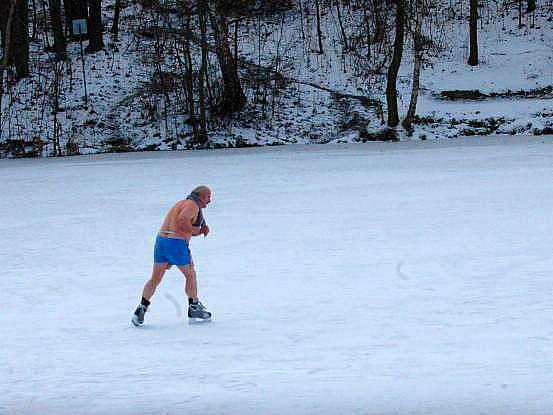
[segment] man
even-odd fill
[[[204,219],[202,211],[211,201],[212,191],[206,186],[197,186],[187,198],[176,203],[169,211],[166,216],[157,236],[154,251],[154,264],[151,278],[146,283],[143,290],[142,299],[132,318],[132,323],[136,326],[142,325],[144,321],[144,315],[148,308],[151,298],[166,272],[173,264],[183,273],[186,280],[185,289],[189,302],[188,317],[193,320],[200,320],[205,321],[211,319],[211,315],[198,299],[196,275],[189,247],[189,242],[192,237],[202,235],[207,236],[210,230]]]

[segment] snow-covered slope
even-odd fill
[[[151,93],[155,67],[144,62],[143,52],[152,49],[151,39],[138,35],[145,12],[131,1],[122,12],[120,40],[115,44],[109,33],[105,33],[106,51],[85,57],[89,105],[85,109],[79,44],[70,44],[71,68],[58,67],[62,81],[60,101],[62,110],[54,122],[53,103],[43,91],[52,91],[52,64],[43,52],[43,40],[39,36],[32,46],[34,66],[38,74],[17,86],[15,102],[9,103],[5,96],[3,108],[10,113],[4,120],[0,141],[10,138],[45,144],[42,155],[101,152],[114,150],[182,149],[187,147],[191,133],[185,115],[172,103],[167,108],[162,94]],[[480,65],[474,68],[466,65],[468,38],[467,7],[451,1],[457,15],[438,31],[443,34],[436,37],[443,50],[428,55],[422,78],[417,114],[420,118],[411,137],[399,131],[400,139],[442,139],[477,134],[540,134],[552,131],[553,44],[550,2],[539,1],[533,22],[528,14],[524,19],[524,27],[519,29],[516,7],[493,9],[488,3],[479,28]],[[210,141],[212,146],[230,146],[303,143],[351,142],[374,138],[385,125],[383,116],[354,98],[337,95],[333,93],[359,96],[381,101],[385,106],[383,76],[368,78],[360,73],[356,64],[357,56],[343,52],[335,7],[331,7],[322,17],[325,54],[316,54],[315,24],[304,22],[305,39],[301,36],[302,26],[297,9],[263,20],[254,19],[241,27],[238,45],[241,58],[253,64],[259,63],[277,68],[287,79],[277,97],[270,94],[265,110],[270,118],[264,121],[262,105],[254,100],[255,92],[245,87],[250,104],[243,112],[220,123],[212,123]],[[400,113],[405,114],[410,96],[412,64],[412,53],[408,42],[405,51],[398,84]],[[448,101],[440,98],[441,92],[449,90],[479,90],[482,94],[508,94],[481,100]],[[346,33],[353,33],[352,26],[359,23],[360,15],[345,15]],[[107,28],[111,26],[112,4],[109,0],[104,2],[104,20]],[[532,99],[508,95],[509,91],[538,91]],[[54,147],[54,127],[60,137],[60,149]],[[251,80],[245,68],[242,72],[246,85]],[[168,64],[163,69],[169,72],[175,69]]]

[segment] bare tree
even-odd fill
[[[13,16],[13,22],[11,26],[13,47],[11,50],[13,61],[16,71],[16,80],[18,80],[29,76],[29,47],[28,18],[28,0],[16,0],[15,12]]]
[[[191,52],[191,40],[192,36],[190,20],[191,21],[190,11],[184,15],[183,55],[182,59],[179,53],[179,48],[175,48],[177,54],[176,58],[178,63],[181,68],[181,75],[183,88],[185,95],[185,110],[188,114],[188,123],[192,126],[193,138],[196,143],[202,140],[199,137],[199,129],[194,102],[195,102],[192,55]]]
[[[206,147],[208,143],[207,128],[206,93],[205,95],[208,74],[207,70],[208,64],[208,56],[207,27],[208,9],[207,0],[199,0],[199,11],[198,15],[201,37],[201,62],[199,74],[198,86],[199,108],[199,131],[194,140],[197,147]]]
[[[383,19],[383,7],[385,2],[381,0],[373,0],[373,11],[375,27],[375,32],[374,36],[375,42],[383,42],[385,35],[385,25]]]
[[[65,35],[64,35],[61,17],[61,4],[60,0],[49,0],[50,10],[50,20],[52,29],[54,36],[54,49],[56,60],[63,61],[67,59],[66,44]]]
[[[4,50],[6,37],[7,33],[6,32],[6,28],[11,5],[12,5],[11,1],[6,2],[5,0],[0,3],[0,34],[1,40],[0,45],[3,51]]]
[[[324,53],[322,37],[321,22],[320,1],[321,0],[315,0],[316,10],[316,24],[317,28],[318,46],[319,48],[318,53],[322,54]]]
[[[470,52],[468,62],[469,65],[473,66],[477,66],[479,63],[478,38],[478,26],[477,28],[478,20],[478,0],[470,0],[470,20],[469,24],[470,38]]]
[[[399,122],[399,118],[397,102],[397,91],[396,87],[398,74],[401,62],[403,52],[405,23],[405,7],[404,0],[395,0],[396,7],[395,24],[395,39],[392,60],[388,69],[387,78],[386,94],[388,113],[388,119],[387,123],[388,127],[396,127]]]
[[[111,29],[111,33],[113,34],[114,41],[118,40],[119,29],[119,25],[121,6],[121,0],[115,0],[114,11],[114,16],[112,25]]]
[[[89,44],[86,49],[87,51],[93,53],[102,50],[104,47],[103,36],[103,32],[102,13],[101,6],[102,0],[89,0],[89,9],[90,15],[89,22]]]
[[[413,35],[414,60],[412,82],[412,88],[409,107],[406,116],[401,124],[407,131],[411,131],[414,117],[416,113],[416,109],[420,85],[420,78],[423,56],[423,39],[422,32],[423,10],[423,5],[421,0],[415,0],[415,10],[413,11],[415,22],[415,27]]]
[[[11,41],[12,26],[13,24],[16,6],[16,0],[10,0],[6,16],[6,23],[4,29],[3,42],[3,53],[2,60],[0,63],[0,126],[2,126],[2,101],[4,93],[4,73],[8,66],[9,58],[11,51],[12,46]]]
[[[335,3],[337,12],[337,16],[340,28],[340,30],[342,38],[344,45],[344,50],[348,50],[349,48],[347,37],[344,27],[343,22],[340,4],[340,0],[335,0]]]
[[[237,63],[231,52],[228,39],[229,35],[228,28],[224,11],[224,6],[220,0],[215,0],[215,10],[208,10],[212,29],[216,44],[216,52],[223,79],[223,94],[222,99],[219,105],[219,111],[223,114],[231,113],[241,110],[245,105],[247,100],[242,88],[238,73]]]

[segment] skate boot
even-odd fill
[[[188,316],[191,322],[198,322],[209,321],[212,316],[211,312],[208,312],[205,307],[200,301],[196,303],[189,304],[188,312]]]
[[[132,322],[135,326],[139,326],[143,324],[144,320],[144,315],[147,310],[146,306],[142,304],[140,304],[135,311],[132,318]]]

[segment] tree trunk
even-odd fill
[[[13,60],[16,70],[16,79],[19,80],[28,76],[29,76],[29,44],[28,21],[28,0],[16,0],[16,5],[12,27],[13,45]]]
[[[305,35],[304,23],[303,8],[302,0],[298,0],[300,15],[300,24],[302,37],[302,41],[305,41],[306,36]]]
[[[7,10],[0,10],[3,15],[6,11],[3,29],[2,46],[2,59],[0,67],[0,87],[4,86],[3,85],[3,77],[4,71],[10,64],[10,58],[12,54],[12,36],[15,17],[16,12],[17,0],[10,0]]]
[[[2,49],[3,50],[4,50],[6,38],[6,28],[11,6],[12,3],[8,1],[9,2],[2,1],[0,5],[0,34],[1,40],[0,45]]]
[[[36,1],[35,0],[31,0],[32,2],[31,9],[33,10],[32,25],[31,43],[35,41],[37,39],[38,33],[38,18]]]
[[[89,43],[86,49],[87,53],[93,53],[101,50],[104,48],[103,35],[103,26],[102,19],[101,6],[102,0],[89,0],[89,9],[90,15],[88,28],[89,38]]]
[[[415,31],[413,39],[414,45],[414,63],[412,84],[412,88],[409,107],[407,114],[402,124],[402,125],[408,132],[412,132],[412,125],[416,112],[417,101],[420,88],[420,76],[422,64],[423,53],[421,28],[422,24],[422,15],[418,14],[417,18]]]
[[[5,22],[3,38],[3,54],[2,59],[0,63],[0,127],[2,126],[2,100],[4,93],[4,74],[5,70],[8,66],[9,57],[11,53],[11,28],[13,24],[16,6],[16,0],[10,0],[7,10],[2,10],[6,17]],[[0,132],[2,131],[1,127]]]
[[[337,15],[339,23],[341,33],[344,45],[344,50],[349,50],[349,47],[346,34],[344,28],[341,13],[340,4],[340,0],[335,0],[336,2]]]
[[[315,0],[316,6],[316,23],[317,27],[318,43],[319,49],[318,53],[323,54],[324,52],[323,47],[322,36],[321,25],[320,8],[320,4],[319,0]]]
[[[527,13],[530,13],[535,11],[536,9],[536,1],[534,0],[528,0],[527,9]]]
[[[470,53],[469,57],[468,64],[472,66],[476,66],[479,64],[478,49],[478,30],[477,26],[478,20],[478,0],[470,0],[470,21],[469,25],[470,35]]]
[[[371,45],[372,41],[371,38],[372,32],[370,24],[369,15],[367,8],[367,4],[362,4],[363,12],[363,22],[365,26],[364,31],[365,36],[366,35],[367,54],[367,58],[370,62],[371,56]]]
[[[396,86],[398,74],[403,52],[405,21],[405,7],[403,1],[405,0],[396,0],[396,15],[395,22],[396,28],[393,56],[387,75],[387,82],[386,93],[388,112],[388,126],[393,128],[397,126],[399,122],[399,118],[397,102],[397,91]]]
[[[121,0],[116,0],[115,2],[113,23],[111,28],[111,32],[114,36],[114,41],[118,40],[119,27],[119,23],[121,6]]]
[[[50,10],[50,17],[51,25],[54,36],[54,50],[56,57],[56,61],[63,61],[67,59],[66,44],[65,36],[64,36],[62,23],[61,16],[61,4],[60,0],[49,0]]]
[[[373,9],[375,25],[375,32],[374,39],[376,43],[380,43],[384,40],[385,30],[383,18],[382,13],[382,0],[375,0],[373,3]]]
[[[72,26],[71,21],[72,17],[72,7],[71,0],[62,0],[63,2],[63,8],[65,20],[64,19],[65,27],[65,33],[70,36],[72,35]]]
[[[186,105],[185,109],[189,115],[189,122],[192,127],[193,133],[193,141],[199,141],[199,136],[198,121],[195,113],[194,96],[193,73],[193,68],[190,44],[191,35],[190,24],[191,17],[188,14],[185,19],[185,35],[183,40],[184,60],[184,77],[183,81],[185,93]]]
[[[42,7],[42,21],[44,22],[48,22],[49,20],[47,8],[47,3],[49,3],[45,0],[40,0],[40,4]],[[50,45],[50,41],[47,30],[42,30],[42,32],[44,40],[45,50],[48,51],[52,51],[54,47]]]
[[[225,114],[240,111],[245,105],[247,100],[242,88],[238,74],[236,61],[233,57],[231,51],[228,41],[228,29],[225,17],[219,7],[219,1],[216,2],[215,12],[208,11],[216,45],[216,51],[223,80],[223,94],[221,103],[219,105],[220,113]]]
[[[207,129],[206,93],[205,95],[208,72],[207,74],[208,56],[207,25],[207,0],[199,0],[199,12],[198,16],[201,36],[201,64],[199,74],[198,86],[199,94],[199,130],[195,141],[196,147],[206,147],[208,142]]]

